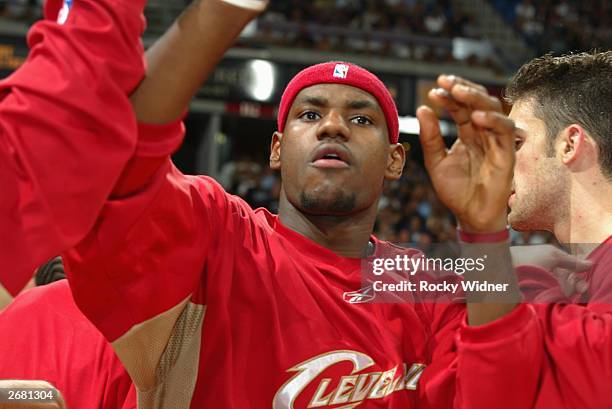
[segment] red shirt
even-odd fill
[[[48,381],[61,391],[68,409],[136,409],[135,392],[129,377],[110,345],[95,327],[83,315],[78,309],[72,298],[70,289],[65,279],[48,285],[34,288],[18,296],[0,315],[0,334],[4,334],[0,339],[0,379],[27,379]]]
[[[462,305],[398,303],[347,303],[343,294],[361,289],[361,260],[342,257],[291,230],[264,209],[253,211],[242,199],[227,194],[213,179],[182,175],[166,157],[181,140],[181,127],[174,124],[158,128],[141,126],[137,157],[124,172],[122,184],[104,208],[93,232],[65,257],[69,277],[78,305],[110,341],[115,341],[135,326],[165,312],[188,297],[190,302],[176,327],[159,372],[165,404],[177,408],[291,408],[352,406],[390,408],[451,407],[454,395],[454,379],[445,372],[453,359],[453,336],[463,313]],[[155,156],[158,166],[151,166]],[[140,187],[132,191],[125,186]]]
[[[103,204],[135,148],[136,122],[127,96],[144,76],[143,51],[139,39],[144,27],[142,12],[146,0],[74,0],[63,25],[56,23],[63,1],[47,0],[45,4],[45,20],[36,23],[28,33],[29,54],[26,62],[10,76],[0,82],[0,263],[0,283],[13,295],[17,294],[31,277],[35,268],[81,240],[92,226]]]
[[[479,327],[462,327],[458,341],[458,379],[463,379],[475,373],[482,374],[478,383],[465,383],[461,391],[462,396],[468,396],[484,389],[489,391],[475,408],[577,408],[602,409],[612,407],[612,395],[609,390],[612,380],[612,301],[612,236],[590,254],[588,259],[594,262],[594,266],[587,275],[589,286],[589,300],[587,304],[571,304],[571,299],[561,303],[521,305],[507,316],[492,323]]]

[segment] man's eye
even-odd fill
[[[364,116],[357,116],[353,118],[350,120],[354,123],[361,125],[369,125],[373,123],[370,119]]]
[[[311,121],[318,119],[321,116],[317,113],[312,111],[307,111],[303,113],[299,118],[304,119]]]
[[[519,150],[521,147],[523,143],[523,139],[519,138],[515,138],[515,150]]]

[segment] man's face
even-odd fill
[[[376,99],[371,94],[354,87],[337,84],[320,84],[303,89],[296,97],[289,111],[283,134],[275,134],[272,143],[271,167],[282,171],[283,193],[295,208],[306,214],[335,216],[348,215],[367,208],[376,203],[381,193],[384,179],[401,175],[404,157],[402,145],[390,145],[384,114]]]
[[[552,152],[548,140],[546,124],[534,115],[532,99],[518,100],[514,105],[509,115],[516,123],[517,131],[517,144],[516,161],[514,172],[514,190],[509,199],[509,205],[511,209],[509,216],[509,222],[514,229],[523,231],[528,230],[551,230],[557,218],[564,214],[564,206],[569,206],[567,194],[569,179],[566,171],[554,148]]]

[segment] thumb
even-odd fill
[[[446,147],[443,140],[441,133],[438,119],[431,108],[424,106],[420,106],[416,113],[420,128],[419,136],[423,151],[425,164],[428,169],[435,168],[447,155]]]

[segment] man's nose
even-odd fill
[[[345,119],[339,111],[331,110],[321,120],[317,134],[318,139],[331,138],[341,138],[347,141],[350,137],[350,129]]]

